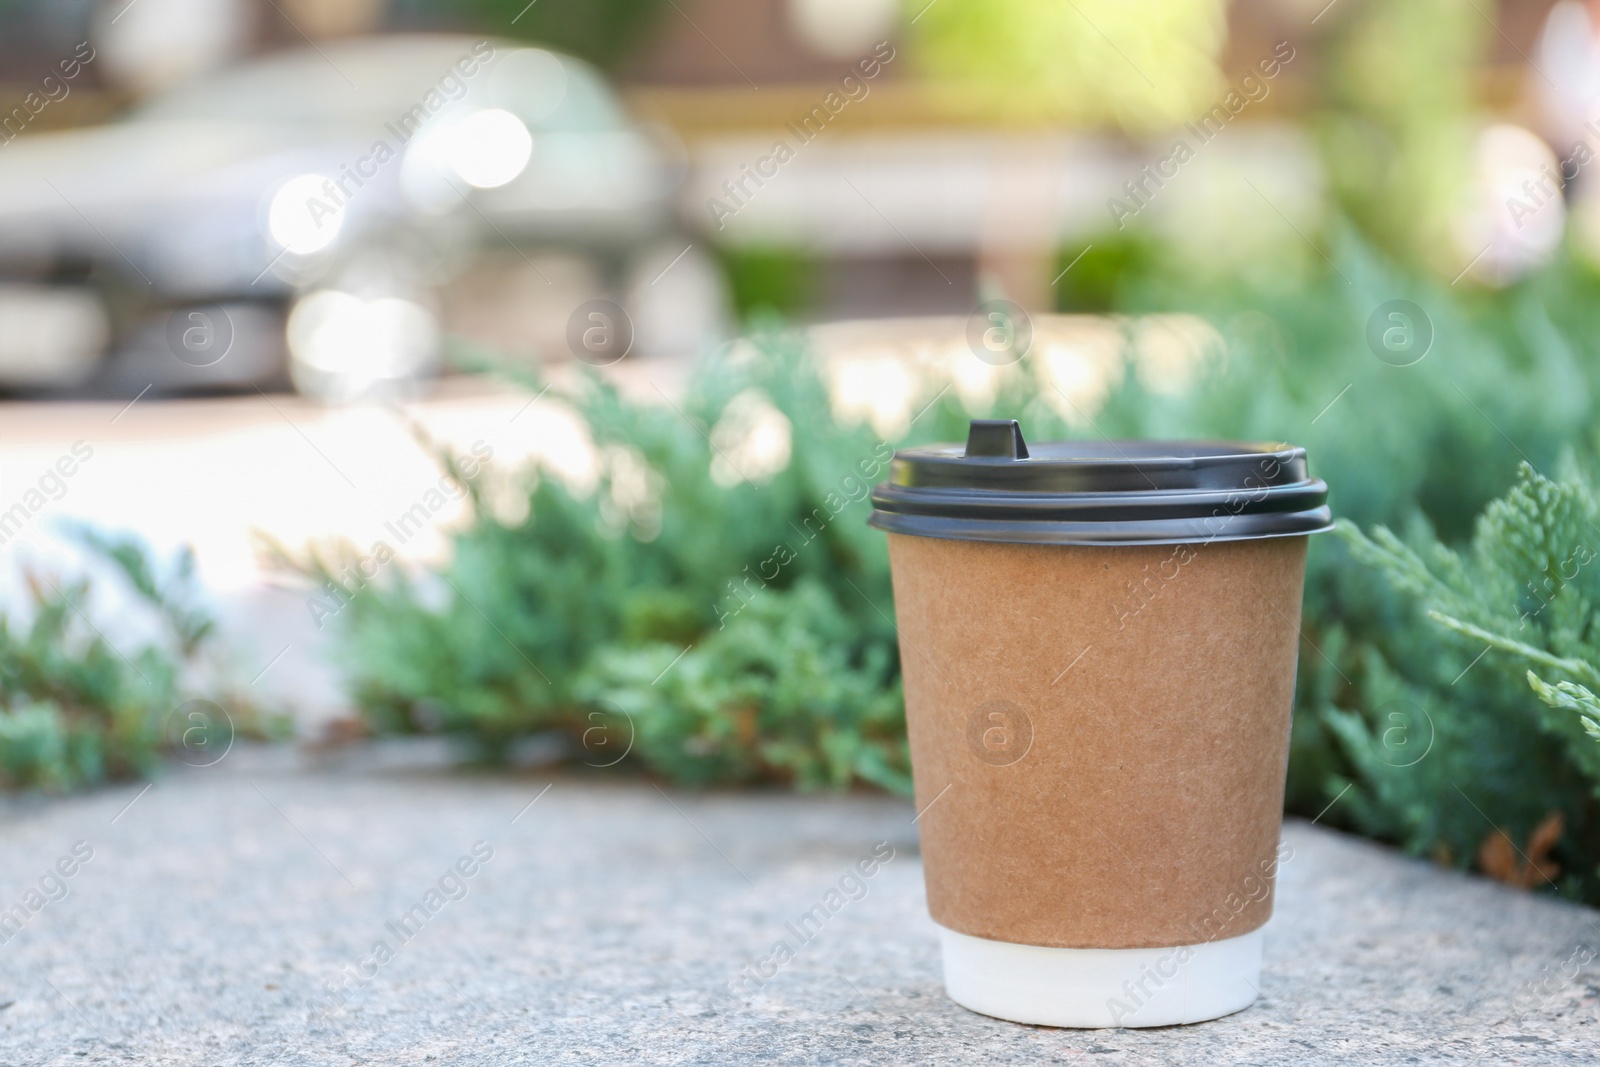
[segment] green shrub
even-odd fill
[[[111,779],[151,775],[170,748],[203,740],[192,729],[171,731],[171,717],[191,695],[190,683],[215,633],[215,621],[199,606],[193,555],[182,551],[171,566],[161,567],[137,541],[78,529],[75,539],[105,564],[132,596],[132,604],[118,613],[120,623],[135,622],[152,636],[134,648],[126,637],[116,645],[94,621],[94,586],[88,579],[60,580],[39,569],[26,574],[29,605],[0,619],[0,787],[36,787],[59,791]],[[261,715],[251,702],[224,696],[235,728],[251,732],[281,731],[281,724]],[[212,717],[206,719],[207,741],[211,742]]]
[[[806,577],[788,589],[760,590],[730,622],[685,651],[669,643],[606,647],[596,658],[583,690],[592,698],[624,712],[637,730],[635,750],[644,764],[659,773],[696,785],[780,779],[804,788],[845,787],[859,780],[898,792],[910,792],[909,761],[893,646],[888,640],[861,642],[858,625],[821,582]]]
[[[1420,522],[1404,539],[1379,526],[1369,539],[1348,525],[1342,530],[1357,558],[1375,567],[1416,609],[1405,625],[1383,634],[1355,693],[1359,710],[1341,711],[1333,699],[1318,708],[1357,767],[1354,810],[1360,828],[1422,851],[1471,859],[1498,830],[1521,845],[1555,812],[1566,830],[1554,847],[1565,892],[1591,900],[1600,897],[1600,707],[1593,693],[1600,685],[1600,529],[1600,500],[1569,459],[1560,480],[1549,480],[1524,463],[1516,487],[1483,511],[1468,549],[1458,552],[1438,543]],[[1398,757],[1387,724],[1384,698],[1405,705],[1403,731],[1428,736],[1433,748],[1425,755]]]
[[[762,358],[723,356],[704,363],[679,407],[630,404],[595,375],[569,400],[586,420],[602,462],[598,487],[581,497],[553,478],[532,473],[525,506],[507,516],[471,481],[471,523],[455,538],[452,562],[439,574],[366,587],[337,619],[358,702],[378,731],[442,731],[470,740],[488,757],[501,756],[520,735],[557,729],[580,745],[594,727],[593,713],[622,709],[638,734],[629,759],[684,783],[783,781],[806,787],[865,783],[905,789],[908,776],[885,545],[865,524],[867,490],[886,473],[890,447],[864,428],[836,425],[826,391],[796,337],[772,334],[762,338]],[[758,397],[789,423],[791,456],[784,468],[742,478],[727,439]],[[299,565],[320,584],[339,572],[342,548],[313,554]]]

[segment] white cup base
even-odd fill
[[[946,991],[953,1001],[973,1011],[1014,1022],[1071,1028],[1154,1027],[1207,1021],[1241,1010],[1257,1000],[1264,930],[1198,945],[1167,948],[1103,949],[1057,948],[1009,943],[970,936],[940,927]]]

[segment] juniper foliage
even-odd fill
[[[470,521],[455,537],[451,562],[436,576],[400,576],[352,595],[337,621],[359,704],[379,732],[445,732],[470,741],[485,757],[501,757],[518,737],[551,731],[566,735],[585,763],[624,749],[630,761],[676,781],[700,783],[779,781],[809,787],[866,784],[907,791],[909,781],[886,555],[881,535],[865,527],[867,491],[886,471],[891,448],[865,428],[836,423],[829,396],[797,336],[764,336],[758,358],[737,353],[705,362],[678,406],[632,404],[596,375],[567,398],[585,420],[601,462],[593,491],[577,492],[550,475],[529,471],[510,509],[480,482],[469,482]],[[780,415],[790,429],[789,459],[782,469],[744,476],[727,441],[758,399]],[[323,557],[300,561],[319,585],[338,573]]]
[[[1353,809],[1362,829],[1438,855],[1470,860],[1497,830],[1524,844],[1551,813],[1559,813],[1565,831],[1552,854],[1563,870],[1558,883],[1567,894],[1594,900],[1600,889],[1600,646],[1600,499],[1569,456],[1552,479],[1523,463],[1515,487],[1483,510],[1469,545],[1458,551],[1439,543],[1421,521],[1402,537],[1379,525],[1366,537],[1350,524],[1341,529],[1356,559],[1375,567],[1408,601],[1404,622],[1370,645],[1352,691],[1322,694],[1318,709],[1354,762]]]
[[[113,779],[152,775],[175,740],[167,729],[172,715],[190,695],[196,664],[209,651],[216,623],[201,604],[193,554],[185,549],[171,562],[160,561],[135,539],[82,529],[73,531],[75,539],[100,564],[93,579],[83,574],[68,579],[37,568],[24,574],[28,603],[0,618],[0,787],[31,787],[57,792]],[[109,610],[97,603],[96,592],[113,583],[122,585],[121,623],[136,622],[145,639],[134,645],[119,626],[119,641],[107,636]],[[239,730],[282,730],[244,701],[226,699]]]

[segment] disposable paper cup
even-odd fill
[[[1307,536],[1329,528],[1325,484],[1308,477],[1302,448],[1217,442],[1063,442],[1027,447],[1016,422],[974,421],[968,443],[898,452],[889,481],[875,488],[872,524],[888,531],[918,815],[930,912],[940,926],[947,993],[972,1010],[1020,1022],[1071,1027],[1158,1026],[1207,1020],[1242,1009],[1257,997],[1262,941],[1276,875]]]

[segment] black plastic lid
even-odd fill
[[[897,533],[943,539],[1072,545],[1171,544],[1306,535],[1332,528],[1325,482],[1308,477],[1305,450],[1295,446],[1204,441],[1064,441],[1027,445],[1015,420],[973,420],[966,445],[936,445],[895,452],[890,479],[873,489],[871,526]]]

